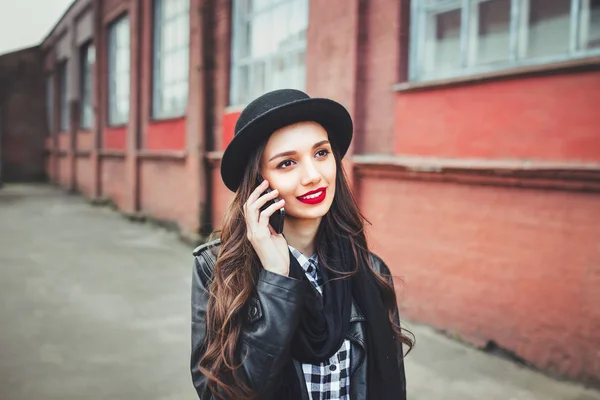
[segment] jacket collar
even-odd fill
[[[356,303],[353,298],[351,306],[350,322],[361,322],[365,321],[365,319],[364,315]]]

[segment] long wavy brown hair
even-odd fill
[[[247,238],[243,207],[256,185],[260,172],[262,154],[266,145],[266,141],[252,155],[241,184],[234,197],[224,217],[221,230],[213,233],[212,238],[220,237],[221,243],[215,267],[213,280],[210,286],[210,296],[207,309],[205,352],[198,365],[200,370],[209,380],[208,386],[216,399],[254,399],[258,397],[246,383],[238,371],[243,359],[236,351],[243,322],[245,305],[255,289],[261,267],[259,259]],[[322,219],[315,242],[319,260],[324,260],[320,238],[334,236],[333,232],[342,232],[350,238],[352,250],[357,260],[361,260],[375,276],[380,288],[381,295],[397,340],[408,347],[407,355],[414,345],[414,335],[409,331],[395,324],[394,320],[397,301],[395,291],[385,278],[373,271],[363,225],[369,223],[359,210],[356,200],[350,188],[338,153],[334,146],[333,151],[337,168],[336,181],[336,191],[331,208]]]

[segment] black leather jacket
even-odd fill
[[[300,306],[307,287],[304,282],[264,270],[260,272],[255,296],[250,298],[247,310],[247,314],[240,336],[238,350],[243,354],[247,354],[242,366],[244,375],[250,387],[259,393],[259,399],[271,399],[276,388],[278,375],[290,358],[289,346],[299,320]],[[202,354],[202,344],[205,338],[208,291],[218,251],[219,242],[215,241],[200,246],[194,250],[194,263],[192,285],[192,343],[191,366],[192,380],[200,399],[205,400],[214,399],[207,385],[207,379],[198,371],[198,364]],[[365,400],[367,391],[367,353],[365,347],[365,333],[364,318],[354,301],[351,310],[351,322],[347,337],[351,344],[351,368],[350,399],[355,400]],[[389,269],[380,258],[372,254],[373,268],[391,281]],[[405,392],[405,376],[401,346],[398,344],[398,355],[403,389]],[[298,379],[304,382],[304,377],[300,363],[293,359]],[[309,400],[306,384],[302,384],[303,391],[302,398]],[[399,394],[398,398],[405,398],[405,394]],[[398,319],[396,311],[396,324]]]

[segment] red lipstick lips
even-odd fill
[[[311,205],[320,203],[325,199],[326,195],[326,188],[323,187],[306,193],[301,196],[297,197],[298,200],[306,204],[311,204]],[[311,197],[306,197],[306,196],[310,196]]]

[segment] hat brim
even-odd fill
[[[323,98],[308,98],[289,103],[272,109],[251,121],[238,132],[227,147],[223,155],[221,163],[221,176],[226,186],[233,192],[237,190],[241,182],[251,154],[257,146],[265,140],[275,131],[281,128],[298,122],[313,121],[323,126],[328,133],[332,146],[338,151],[341,158],[345,155],[351,142],[353,133],[353,123],[348,111],[340,104],[332,100]]]

